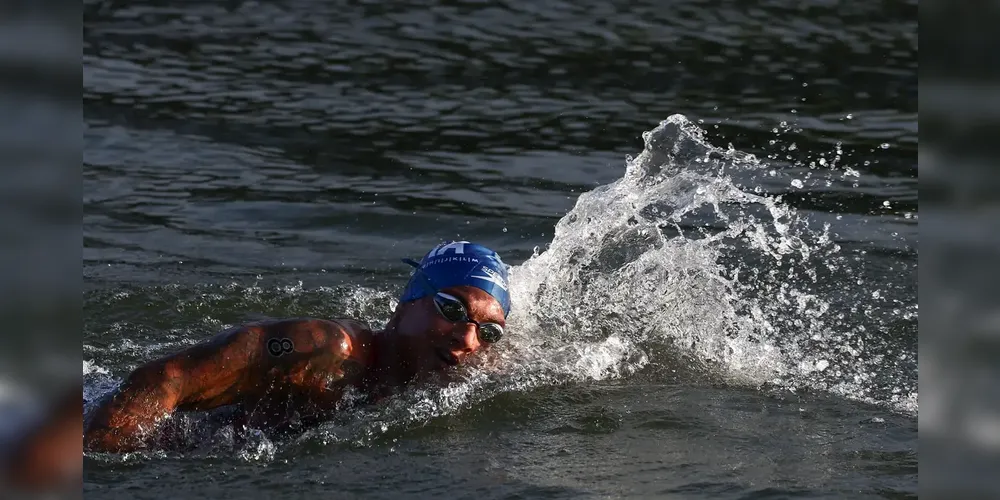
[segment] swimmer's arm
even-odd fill
[[[351,337],[338,322],[302,319],[241,327],[220,334],[208,342],[196,345],[171,356],[148,363],[133,371],[119,389],[99,404],[85,431],[84,444],[88,450],[115,452],[135,451],[146,447],[159,422],[177,410],[202,411],[239,403],[255,394],[275,375],[296,364],[329,364],[324,367],[328,373],[341,372],[341,366],[352,350]],[[284,352],[282,345],[287,345],[292,351]]]
[[[193,346],[178,353],[145,364],[133,371],[116,391],[103,399],[88,422],[84,437],[84,445],[89,450],[112,452],[127,452],[143,449],[161,421],[177,410],[205,410],[236,403],[240,394],[253,380],[253,367],[259,357],[260,339],[265,333],[261,327],[242,327],[219,334],[207,342]]]

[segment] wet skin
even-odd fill
[[[234,405],[237,410],[236,426],[277,430],[313,425],[330,417],[341,406],[345,390],[352,387],[373,401],[420,376],[460,365],[484,348],[473,322],[450,322],[439,314],[430,296],[399,305],[384,330],[374,332],[362,323],[348,319],[330,320],[306,318],[286,319],[243,325],[220,333],[208,341],[142,365],[131,373],[117,390],[104,397],[85,425],[84,448],[91,451],[124,452],[165,445],[156,439],[162,423],[175,411],[202,411]],[[502,307],[493,297],[476,287],[462,286],[442,289],[464,302],[470,320],[505,324]]]

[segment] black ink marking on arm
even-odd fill
[[[270,355],[276,357],[280,357],[286,354],[291,354],[294,350],[294,345],[291,339],[287,338],[273,338],[267,341],[267,349]]]

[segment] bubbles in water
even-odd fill
[[[273,460],[277,449],[274,443],[269,439],[265,435],[262,431],[255,429],[247,429],[244,433],[245,442],[237,454],[240,459],[250,462],[269,462]]]

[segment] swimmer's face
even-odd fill
[[[496,330],[486,324],[492,323],[502,328],[506,326],[502,307],[496,299],[481,289],[469,286],[458,286],[441,289],[443,293],[458,300],[470,321],[451,321],[441,313],[432,296],[427,296],[406,305],[396,329],[404,344],[404,354],[419,371],[439,370],[464,363],[473,355],[487,346]],[[460,304],[446,304],[452,308]]]

